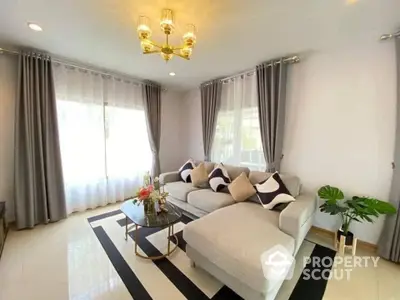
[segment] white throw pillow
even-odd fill
[[[272,210],[276,206],[283,203],[289,203],[295,201],[295,199],[290,193],[277,172],[276,172],[266,180],[254,186],[257,192],[257,196],[261,204],[264,208]]]
[[[195,164],[193,160],[191,159],[189,159],[179,170],[179,174],[180,176],[184,182],[189,183],[191,182],[191,173],[194,168],[195,168]]]

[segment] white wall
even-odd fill
[[[293,66],[288,84],[287,107],[284,143],[284,158],[282,162],[282,171],[293,173],[301,178],[304,190],[313,191],[326,183],[342,188],[346,195],[367,195],[387,200],[389,193],[392,172],[391,165],[394,150],[396,107],[396,77],[394,43],[380,43],[372,40],[369,44],[358,45],[330,52],[315,53],[303,59],[300,64]],[[361,240],[377,243],[382,226],[383,217],[375,224],[354,224],[352,229]],[[337,228],[337,219],[319,212],[314,225],[332,230]]]
[[[0,54],[0,201],[6,201],[7,216],[8,220],[13,221],[14,219],[14,116],[17,79],[17,66],[18,62],[16,56],[4,54]]]
[[[183,122],[182,107],[182,93],[171,91],[166,91],[162,93],[162,107],[161,118],[162,126],[161,124],[160,158],[161,172],[175,171],[182,165],[183,161],[182,156],[185,150],[185,143],[182,139],[182,133],[184,129],[182,127]]]
[[[185,143],[185,150],[183,154],[185,161],[190,158],[197,160],[204,160],[204,155],[202,134],[201,113],[201,99],[199,87],[188,92],[184,95],[182,107],[184,111],[183,115],[184,115],[183,126],[184,130],[183,134]]]
[[[320,186],[328,184],[342,188],[348,196],[356,194],[367,195],[387,200],[389,192],[392,172],[391,167],[393,156],[395,132],[396,92],[396,78],[394,46],[393,42],[381,43],[372,40],[369,44],[352,45],[345,49],[338,49],[327,52],[315,52],[302,57],[301,63],[292,66],[288,82],[287,106],[284,145],[284,158],[282,162],[282,171],[295,174],[301,178],[304,191],[315,193]],[[184,96],[187,134],[187,144],[186,155],[195,158],[202,158],[202,145],[200,99],[200,94],[197,88]],[[360,239],[373,243],[377,242],[382,226],[382,217],[376,224],[354,224],[352,229]],[[338,222],[337,218],[318,212],[314,225],[332,230],[337,229]]]

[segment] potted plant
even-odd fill
[[[329,213],[331,215],[340,215],[341,219],[341,226],[337,233],[338,241],[341,236],[345,236],[345,245],[352,245],[354,235],[349,229],[352,221],[361,222],[368,222],[373,223],[379,215],[390,215],[396,213],[396,209],[392,204],[374,198],[355,196],[349,199],[345,199],[344,194],[339,188],[327,185],[322,187],[318,190],[318,196],[325,201],[320,207],[321,212]]]

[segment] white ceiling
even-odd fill
[[[57,56],[124,73],[140,78],[154,80],[171,89],[187,89],[198,85],[202,82],[216,77],[228,75],[251,68],[262,61],[288,54],[298,54],[344,46],[366,40],[377,40],[382,33],[394,31],[400,27],[400,0],[142,0],[0,0],[0,47],[6,45],[18,45],[29,46],[45,50]],[[186,23],[194,23],[198,29],[198,43],[189,62],[176,57],[167,64],[157,55],[144,56],[140,50],[140,45],[136,35],[137,15],[148,15],[152,21],[153,37],[159,40],[163,38],[158,25],[160,13],[163,7],[174,9],[177,28],[176,36],[172,41],[179,42]],[[34,32],[27,27],[26,22],[34,22],[43,27],[43,32]],[[174,78],[167,74],[172,71],[176,73]]]

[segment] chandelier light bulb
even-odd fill
[[[194,25],[192,24],[188,24],[187,27],[187,32],[183,35],[183,39],[186,46],[190,47],[194,47],[194,46],[196,42],[196,29]]]
[[[137,30],[139,38],[140,39],[142,40],[150,38],[152,31],[151,31],[149,23],[150,23],[149,18],[145,16],[140,16],[139,18]]]
[[[142,41],[141,42],[141,47],[144,52],[151,52],[149,51],[153,50],[153,46],[149,40],[144,40]]]
[[[180,52],[182,56],[183,55],[185,57],[190,58],[190,57],[192,53],[192,48],[188,47],[183,47],[185,48],[182,48]]]
[[[166,34],[170,34],[172,33],[174,29],[174,25],[173,14],[172,10],[168,9],[163,9],[160,24],[161,28],[164,32]]]

